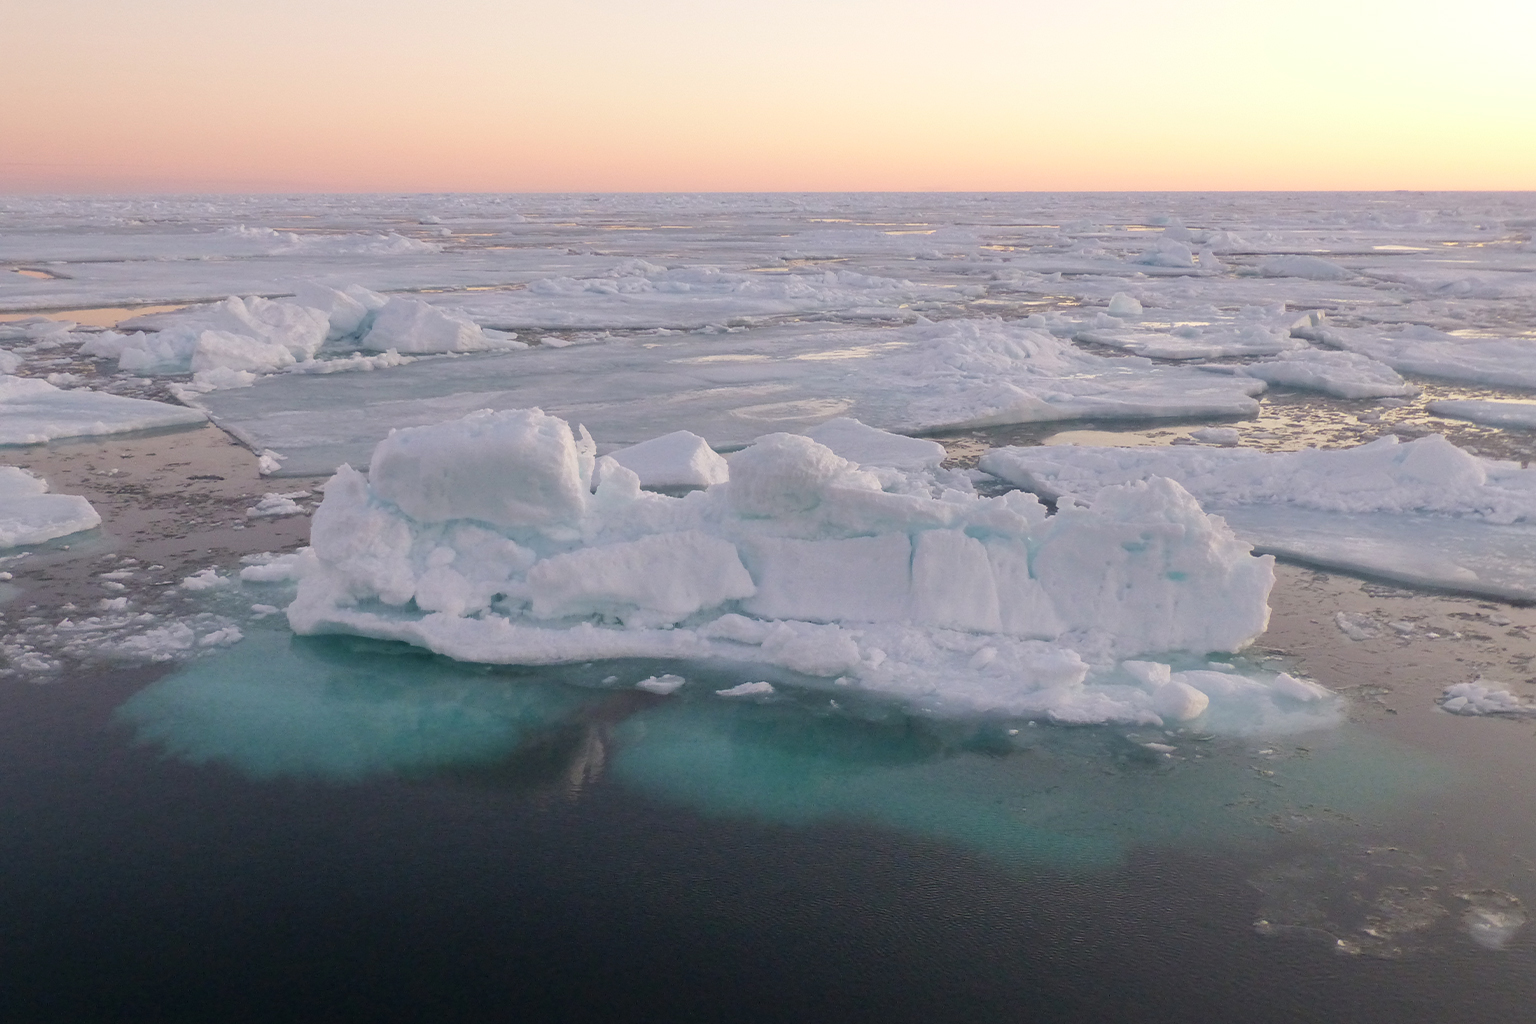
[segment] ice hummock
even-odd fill
[[[1104,488],[1089,506],[1066,502],[1054,516],[1022,492],[989,498],[950,488],[940,498],[883,490],[879,476],[799,434],[769,434],[730,458],[730,480],[681,497],[642,491],[638,476],[610,458],[597,459],[586,433],[536,409],[477,413],[449,423],[397,431],[378,445],[367,476],[343,466],[329,484],[313,522],[312,547],[286,563],[300,583],[287,617],[298,634],[350,633],[409,642],[462,661],[503,664],[553,664],[616,658],[674,659],[756,667],[778,673],[763,681],[892,698],[939,713],[1021,715],[1067,722],[1153,722],[1198,717],[1209,699],[1208,720],[1274,724],[1292,715],[1316,726],[1334,707],[1325,689],[1284,676],[1202,669],[1205,652],[1240,650],[1265,628],[1273,569],[1170,480]],[[1187,670],[1140,670],[1121,661],[1181,651]]]
[[[1351,449],[1267,453],[1253,449],[1176,447],[1111,448],[1060,446],[1000,448],[983,455],[981,469],[1047,498],[1090,495],[1102,487],[1158,477],[1174,479],[1258,549],[1312,563],[1418,584],[1517,599],[1536,598],[1536,470],[1468,454],[1437,434],[1404,443],[1392,435]]]
[[[101,518],[86,498],[75,495],[51,494],[46,481],[23,469],[0,465],[0,549],[36,544],[100,526]]]

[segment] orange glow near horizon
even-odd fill
[[[1331,4],[1316,0],[1281,0],[1266,6],[1199,0],[1136,4],[1115,0],[1056,5],[980,0],[962,8],[912,0],[784,0],[770,8],[721,0],[575,0],[559,7],[477,0],[447,0],[430,8],[400,0],[230,0],[216,5],[180,0],[121,5],[103,0],[58,0],[0,13],[8,57],[0,67],[0,192],[487,191],[1188,190],[1536,189],[1536,76],[1529,73],[1536,5],[1508,0]]]

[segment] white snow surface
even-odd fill
[[[74,495],[51,494],[46,481],[23,469],[10,466],[0,466],[0,549],[37,544],[99,526],[102,519],[86,498]]]
[[[1105,488],[1088,507],[1067,502],[1054,516],[1022,492],[991,499],[950,491],[941,499],[882,490],[880,478],[805,436],[771,433],[732,457],[730,480],[678,498],[641,490],[639,477],[612,459],[593,460],[590,443],[560,419],[533,409],[475,413],[448,423],[399,431],[378,445],[367,476],[344,466],[327,485],[305,554],[250,568],[269,578],[297,575],[300,586],[287,618],[299,634],[341,632],[408,641],[456,659],[488,663],[540,664],[631,657],[754,664],[779,671],[779,685],[850,688],[945,713],[1019,715],[1075,722],[1158,722],[1199,716],[1199,690],[1217,711],[1273,727],[1295,714],[1315,725],[1333,713],[1327,692],[1284,677],[1198,671],[1176,674],[1185,689],[1167,689],[1169,666],[1140,676],[1116,664],[1139,654],[1239,650],[1265,628],[1272,561],[1255,555],[1176,484],[1162,480]]]
[[[1442,709],[1454,714],[1473,716],[1478,715],[1523,715],[1536,714],[1536,705],[1522,700],[1506,689],[1494,689],[1479,681],[1456,684],[1446,688],[1438,702]]]
[[[59,439],[117,434],[141,430],[196,424],[206,421],[206,414],[200,410],[158,402],[123,397],[85,389],[60,389],[40,379],[0,375],[0,445],[37,444]]]

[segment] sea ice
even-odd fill
[[[1536,429],[1536,402],[1497,400],[1440,400],[1427,403],[1427,411],[1433,415],[1469,421],[1492,426]]]
[[[1416,395],[1420,389],[1407,383],[1388,365],[1357,352],[1312,349],[1308,348],[1244,366],[1241,372],[1270,383],[1317,391],[1347,399],[1398,397]]]
[[[701,353],[698,340],[678,337],[614,339],[599,345],[427,361],[375,372],[364,384],[287,373],[261,379],[252,387],[188,398],[250,445],[284,452],[283,474],[327,473],[343,462],[362,461],[392,427],[423,425],[484,408],[540,407],[585,425],[606,449],[635,444],[682,428],[707,437],[715,447],[734,449],[772,430],[805,430],[841,415],[899,432],[1078,419],[1253,415],[1263,381],[1155,365],[1138,357],[1103,358],[1031,327],[982,318],[873,329],[799,323],[715,337]]]
[[[101,517],[83,496],[50,494],[46,481],[23,469],[0,465],[0,549],[37,544],[101,525]]]
[[[329,484],[314,520],[311,553],[242,571],[245,578],[300,578],[288,620],[300,634],[343,632],[411,642],[459,660],[540,665],[628,656],[771,666],[799,685],[843,686],[952,714],[1003,713],[1073,721],[1160,721],[1159,707],[1177,720],[1200,714],[1194,693],[1112,681],[1116,660],[1138,654],[1239,649],[1266,626],[1272,571],[1175,484],[1163,480],[1106,488],[1087,506],[1065,502],[1054,516],[1023,493],[988,499],[951,490],[941,499],[883,490],[879,477],[802,435],[770,434],[732,457],[729,480],[679,498],[642,491],[638,476],[607,456],[594,464],[589,443],[560,420],[536,410],[512,410],[397,432],[378,445],[367,478],[344,466]],[[1203,693],[1293,706],[1305,695],[1284,677],[1253,678],[1216,672],[1172,679]]]
[[[1046,498],[1090,495],[1103,486],[1160,477],[1179,481],[1207,510],[1221,515],[1234,530],[1258,549],[1308,562],[1419,584],[1524,600],[1536,597],[1536,470],[1471,456],[1436,434],[1403,444],[1391,436],[1351,449],[1269,453],[1243,448],[1161,447],[1111,448],[1056,446],[1002,448],[984,454],[982,469]]]
[[[163,403],[123,397],[85,389],[63,390],[36,378],[0,376],[0,445],[25,445],[76,437],[106,435],[158,428],[189,425],[204,422],[207,415],[199,410]]]
[[[1521,699],[1505,689],[1493,689],[1480,681],[1456,684],[1445,689],[1438,703],[1446,711],[1461,715],[1523,715],[1536,714],[1536,705]]]
[[[680,430],[631,446],[613,451],[610,456],[621,465],[638,475],[641,487],[706,487],[728,480],[727,461],[712,450],[704,439],[686,430]]]

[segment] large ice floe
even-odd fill
[[[246,573],[252,579],[299,578],[287,619],[298,634],[340,632],[409,642],[469,662],[539,665],[613,658],[675,659],[740,666],[788,685],[894,698],[936,713],[1032,716],[1067,722],[1177,722],[1201,718],[1234,729],[1322,723],[1334,710],[1326,689],[1289,676],[1206,666],[1205,654],[1238,651],[1265,629],[1273,569],[1172,481],[1154,480],[1104,488],[1087,504],[1066,502],[1052,515],[1032,496],[1017,491],[989,499],[958,487],[916,494],[906,470],[859,466],[809,437],[767,434],[729,459],[729,479],[679,498],[643,491],[637,474],[596,451],[586,431],[536,409],[478,412],[449,423],[396,431],[375,448],[367,476],[344,465],[330,482],[313,522],[311,549]],[[888,447],[911,458],[911,439],[888,437]]]
[[[86,498],[75,495],[51,494],[46,481],[23,469],[0,465],[0,548],[37,544],[99,526],[102,519]]]
[[[1098,417],[1131,419],[1251,415],[1266,384],[1253,378],[1216,375],[1182,367],[1160,367],[1141,357],[1102,358],[1030,325],[984,318],[871,329],[822,324],[798,324],[711,337],[707,344],[692,336],[616,338],[603,344],[419,362],[370,374],[366,384],[349,387],[313,376],[282,374],[241,390],[219,391],[195,400],[219,423],[255,447],[284,453],[284,474],[329,472],[342,462],[361,462],[391,428],[429,424],[479,409],[539,407],[586,426],[604,448],[627,446],[686,428],[721,448],[738,447],[772,430],[801,431],[842,415],[885,429],[907,432]]]
[[[0,375],[0,445],[26,445],[71,438],[106,435],[203,423],[206,419],[205,412],[183,406],[131,398],[85,389],[64,390],[40,379]]]
[[[1391,436],[1354,448],[1271,453],[1242,448],[1156,447],[1009,447],[986,452],[980,463],[983,470],[1049,499],[1091,495],[1102,488],[1158,478],[1175,479],[1209,511],[1220,514],[1241,537],[1267,552],[1406,582],[1516,599],[1536,599],[1536,471],[1516,463],[1479,458],[1461,450],[1437,434],[1404,443]]]

